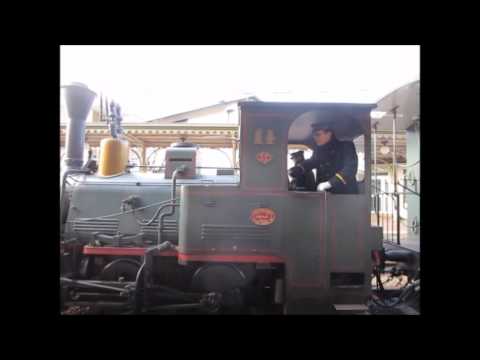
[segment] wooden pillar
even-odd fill
[[[232,157],[233,167],[238,167],[237,164],[237,141],[234,139],[232,142]]]
[[[146,151],[147,147],[143,144],[141,147],[141,163],[140,165],[144,166],[139,169],[141,170],[139,171],[143,172],[147,172],[147,168],[145,167],[143,167],[149,164],[147,164]]]

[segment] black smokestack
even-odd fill
[[[85,125],[87,117],[91,109],[96,93],[90,90],[86,85],[79,83],[73,83],[63,87],[65,90],[65,96],[68,115],[69,119],[66,134],[66,154],[64,162],[68,169],[80,169],[83,164],[83,159],[85,132]]]

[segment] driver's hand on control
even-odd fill
[[[318,191],[324,191],[329,189],[333,187],[332,186],[327,180],[327,182],[323,182],[318,185],[317,190]]]
[[[289,169],[289,175],[294,178],[296,178],[302,175],[303,174],[303,170],[302,168],[298,166],[295,166]]]

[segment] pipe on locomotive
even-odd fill
[[[145,304],[144,293],[143,296],[140,289],[141,283],[143,286],[143,292],[150,287],[151,279],[151,272],[153,264],[153,253],[172,249],[172,248],[176,250],[176,246],[167,241],[162,243],[161,240],[162,227],[164,217],[175,215],[175,207],[180,205],[175,203],[176,199],[176,185],[177,175],[183,173],[188,169],[184,164],[178,168],[174,170],[172,178],[172,184],[171,197],[170,201],[174,203],[165,205],[163,207],[172,206],[172,211],[161,214],[159,219],[157,245],[153,247],[149,248],[145,251],[144,260],[137,273],[135,281],[135,294],[134,296],[135,308],[134,312],[139,313]],[[156,216],[150,220],[152,221]],[[160,211],[156,212],[160,214]]]
[[[172,177],[172,181],[171,200],[174,202],[165,206],[171,206],[171,210],[169,212],[163,213],[160,215],[158,223],[157,244],[159,245],[161,244],[161,240],[163,228],[163,222],[165,217],[169,216],[173,216],[175,213],[175,208],[181,206],[178,204],[176,204],[176,187],[177,175],[185,173],[187,170],[187,166],[183,165],[174,170]]]
[[[61,87],[65,89],[65,97],[68,116],[69,120],[67,125],[65,145],[66,150],[64,162],[68,170],[81,169],[83,165],[85,133],[85,126],[87,117],[90,112],[96,93],[91,90],[84,84],[76,82],[74,82],[69,85],[63,86]]]
[[[181,166],[174,170],[172,177],[172,184],[171,195],[171,199],[176,199],[176,186],[177,174],[182,174],[186,172],[187,170],[187,166],[183,165],[181,165]]]

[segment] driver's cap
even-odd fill
[[[319,130],[328,130],[333,131],[332,127],[333,123],[330,121],[326,121],[319,123],[315,123],[311,125],[312,129],[312,133]]]

